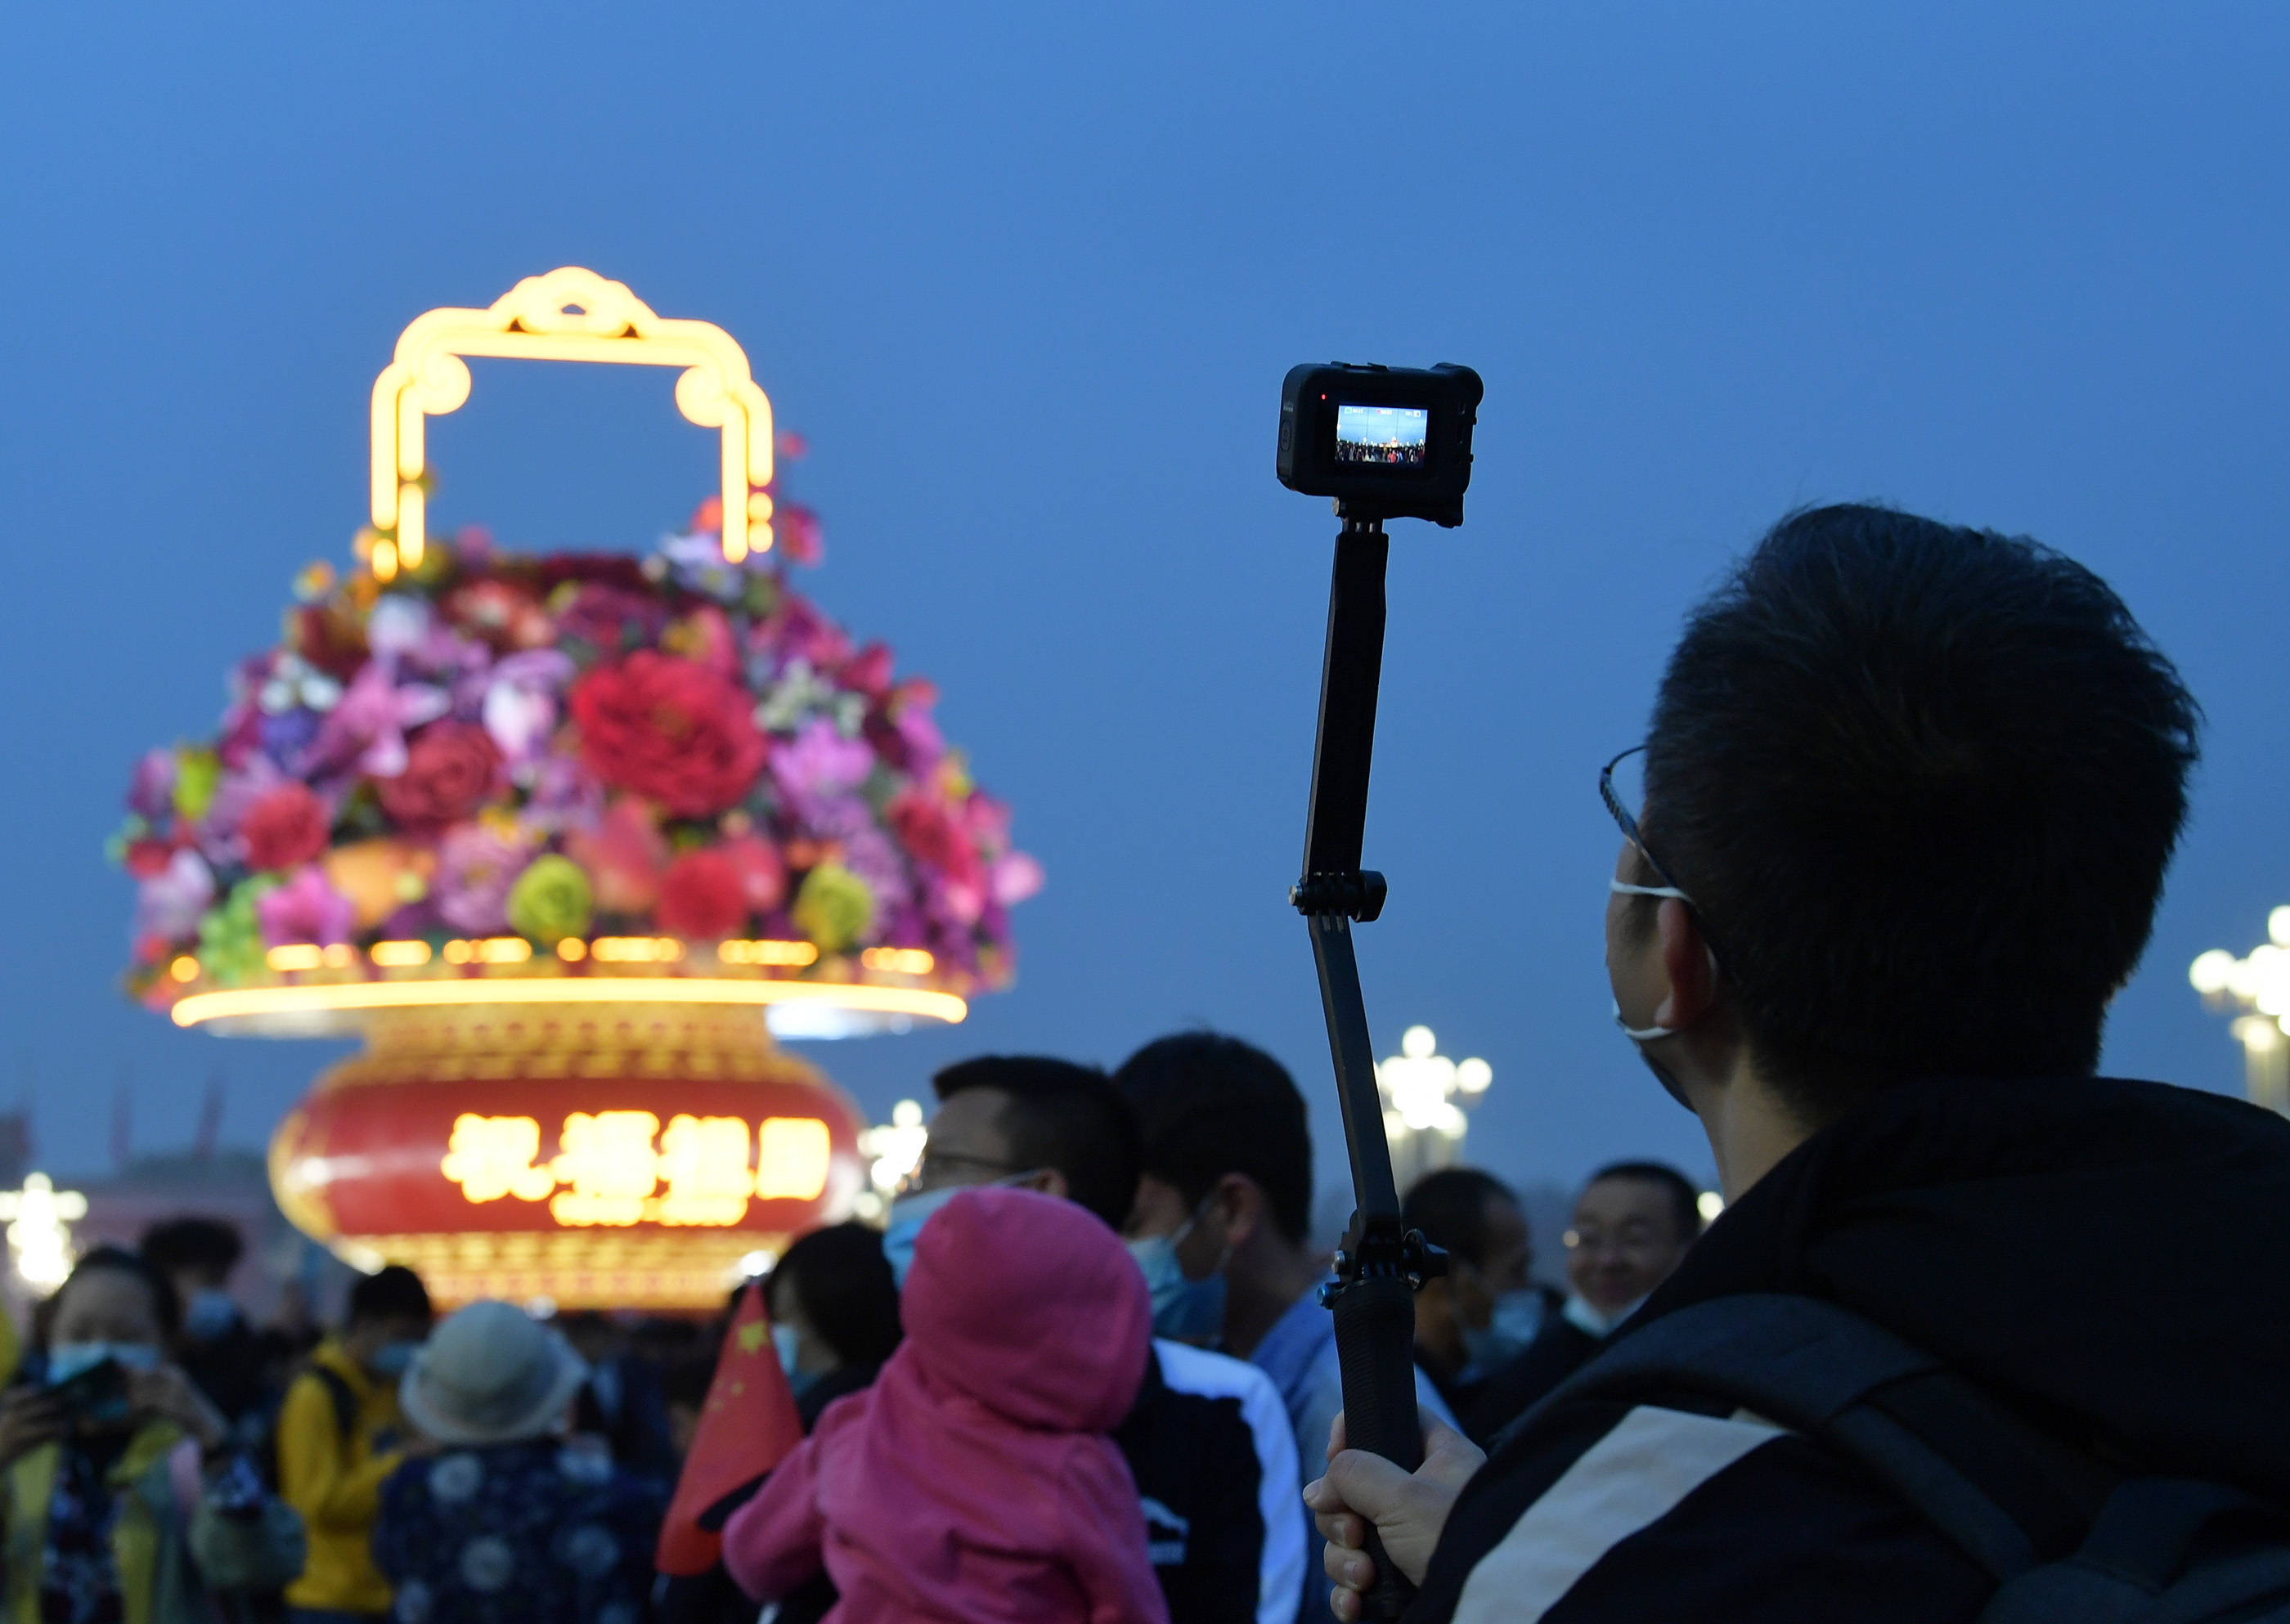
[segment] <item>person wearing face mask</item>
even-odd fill
[[[1554,1296],[1531,1282],[1533,1251],[1528,1223],[1514,1193],[1499,1180],[1477,1169],[1449,1166],[1427,1174],[1409,1188],[1403,1201],[1403,1220],[1448,1255],[1447,1273],[1426,1282],[1415,1298],[1417,1362],[1469,1426],[1469,1408],[1492,1376],[1533,1346],[1557,1308]]]
[[[183,1308],[179,1347],[180,1365],[243,1438],[252,1436],[279,1396],[266,1376],[276,1362],[270,1340],[250,1326],[228,1285],[244,1248],[237,1229],[228,1222],[205,1217],[181,1217],[157,1223],[144,1232],[138,1252],[168,1276]]]
[[[393,1266],[358,1279],[350,1289],[342,1330],[322,1343],[289,1388],[278,1418],[276,1444],[281,1494],[301,1514],[308,1531],[308,1562],[284,1593],[291,1617],[300,1624],[340,1624],[341,1620],[380,1618],[389,1611],[392,1593],[372,1557],[371,1540],[383,1482],[408,1455],[425,1447],[408,1436],[397,1401],[397,1385],[430,1329],[431,1304],[420,1277],[409,1268]]]
[[[1129,1057],[1113,1075],[1114,1086],[1130,1101],[1141,1128],[1141,1172],[1126,1230],[1134,1246],[1157,1252],[1169,1301],[1270,1380],[1288,1422],[1301,1483],[1318,1473],[1331,1425],[1341,1408],[1341,1378],[1332,1316],[1318,1292],[1328,1276],[1324,1254],[1307,1236],[1312,1184],[1312,1152],[1304,1100],[1285,1068],[1265,1052],[1230,1036],[1197,1030],[1157,1039]],[[1325,1607],[1329,1585],[1318,1561],[1321,1541],[1293,1500],[1285,1511],[1306,1542],[1309,1560],[1289,1612],[1316,1618]],[[1453,1418],[1426,1372],[1415,1372],[1419,1403],[1452,1426]]]
[[[1128,1250],[1146,1277],[1155,1335],[1137,1401],[1112,1435],[1134,1478],[1145,1514],[1150,1560],[1173,1624],[1291,1624],[1307,1568],[1303,1528],[1294,1511],[1295,1451],[1276,1388],[1258,1370],[1203,1347],[1219,1335],[1221,1312],[1202,1305],[1212,1287],[1187,1281],[1163,1238],[1130,1240]],[[1140,1134],[1133,1109],[1101,1068],[1045,1057],[983,1056],[944,1069],[933,1079],[939,1103],[911,1190],[894,1203],[884,1247],[895,1273],[903,1276],[924,1221],[963,1188],[997,1185],[1032,1189],[1071,1202],[1117,1230],[1131,1213],[1139,1184]]]
[[[302,1564],[303,1534],[294,1512],[264,1492],[251,1463],[233,1449],[225,1419],[166,1353],[180,1327],[180,1307],[168,1277],[136,1253],[101,1246],[83,1258],[52,1300],[44,1353],[0,1398],[0,1598],[8,1618],[52,1624],[207,1624],[218,1606],[277,1588]]]
[[[1580,1368],[1678,1266],[1701,1229],[1698,1188],[1674,1168],[1653,1161],[1612,1164],[1595,1173],[1579,1196],[1565,1237],[1569,1291],[1558,1311],[1546,1316],[1532,1343],[1487,1374],[1461,1412],[1466,1434],[1476,1443],[1486,1443]]]
[[[1850,1620],[1854,1624],[1966,1624],[1982,1618],[2259,1617],[2238,1576],[2284,1563],[2278,1532],[2249,1541],[2218,1508],[2290,1505],[2290,1414],[2279,1395],[2290,1352],[2290,1284],[2272,1261],[2290,1242],[2290,1121],[2241,1100],[2097,1072],[2109,1005],[2138,965],[2186,816],[2202,714],[2177,670],[2097,574],[2033,540],[1856,504],[1798,511],[1774,526],[1691,616],[1658,686],[1646,743],[1613,759],[1596,782],[1620,835],[1605,904],[1605,956],[1620,1026],[1656,1083],[1699,1119],[1727,1204],[1666,1280],[1488,1455],[1434,1428],[1419,1472],[1338,1445],[1310,1492],[1349,1620],[1377,1565],[1363,1548],[1371,1520],[1394,1570],[1421,1583],[1410,1623]]]
[[[868,1225],[853,1222],[815,1229],[794,1241],[773,1269],[764,1286],[774,1346],[806,1434],[832,1400],[868,1386],[901,1340],[898,1288],[884,1253],[881,1233]]]

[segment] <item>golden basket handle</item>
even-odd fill
[[[467,400],[472,381],[464,357],[616,363],[680,367],[674,397],[688,421],[721,430],[722,548],[727,563],[772,546],[771,498],[761,490],[773,476],[773,436],[771,404],[751,376],[746,355],[727,332],[708,322],[660,317],[624,285],[581,268],[567,267],[523,280],[486,309],[443,308],[428,311],[407,326],[373,388],[372,409],[372,522],[378,533],[373,568],[382,580],[420,564],[425,548],[425,419],[455,411]]]

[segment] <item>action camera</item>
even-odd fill
[[[1301,493],[1334,498],[1339,514],[1365,520],[1414,516],[1452,528],[1462,523],[1462,501],[1470,475],[1472,428],[1484,388],[1479,376],[1468,367],[1445,363],[1429,369],[1399,369],[1373,364],[1334,364],[1295,366],[1283,382],[1277,474],[1284,485]]]

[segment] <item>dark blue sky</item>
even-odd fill
[[[2041,536],[2105,572],[2190,676],[2213,724],[2194,818],[2145,971],[2119,1000],[2107,1056],[2115,1069],[2232,1088],[2239,1059],[2184,980],[2199,948],[2250,946],[2290,887],[2281,659],[2290,608],[2290,12],[2259,4],[2139,9],[2134,7],[1842,6],[16,7],[0,59],[0,487],[6,523],[2,1098],[23,1080],[50,1166],[100,1163],[117,1076],[132,1073],[139,1144],[181,1142],[212,1069],[231,1079],[226,1137],[254,1143],[328,1052],[180,1033],[117,999],[130,887],[99,856],[138,751],[214,725],[228,661],[272,638],[292,572],[345,550],[364,510],[367,390],[403,324],[431,305],[486,303],[523,275],[581,262],[741,338],[781,416],[816,448],[789,482],[827,520],[819,600],[943,686],[941,715],[1051,877],[1018,918],[1022,980],[957,1031],[814,1052],[875,1112],[965,1052],[1034,1048],[1113,1061],[1155,1033],[1206,1020],[1269,1045],[1308,1085],[1327,1171],[1341,1165],[1306,940],[1282,897],[1298,861],[1332,519],[1271,477],[1277,384],[1298,360],[1468,361],[1487,380],[1468,526],[1398,535],[1369,859],[1394,885],[1361,950],[1380,1052],[1417,1020],[1496,1071],[1471,1148],[1501,1172],[1563,1180],[1621,1153],[1709,1158],[1609,1026],[1597,924],[1615,837],[1593,792],[1597,764],[1640,734],[1658,665],[1686,606],[1763,525],[1798,503],[1860,497]],[[439,524],[481,519],[508,541],[641,548],[710,488],[712,439],[676,417],[666,376],[490,364],[431,440]]]

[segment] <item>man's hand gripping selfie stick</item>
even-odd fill
[[[1387,894],[1383,876],[1360,868],[1385,619],[1384,581],[1389,544],[1379,518],[1347,516],[1336,547],[1302,879],[1291,891],[1291,901],[1308,918],[1356,1191],[1356,1210],[1323,1298],[1333,1310],[1349,1445],[1383,1456],[1412,1473],[1423,1458],[1413,1360],[1415,1292],[1426,1276],[1445,1271],[1445,1256],[1403,1223],[1376,1081],[1369,1031],[1351,937],[1351,922],[1376,919]],[[1397,1620],[1415,1590],[1386,1560],[1371,1526],[1367,1547],[1378,1573],[1365,1600],[1367,1618]]]

